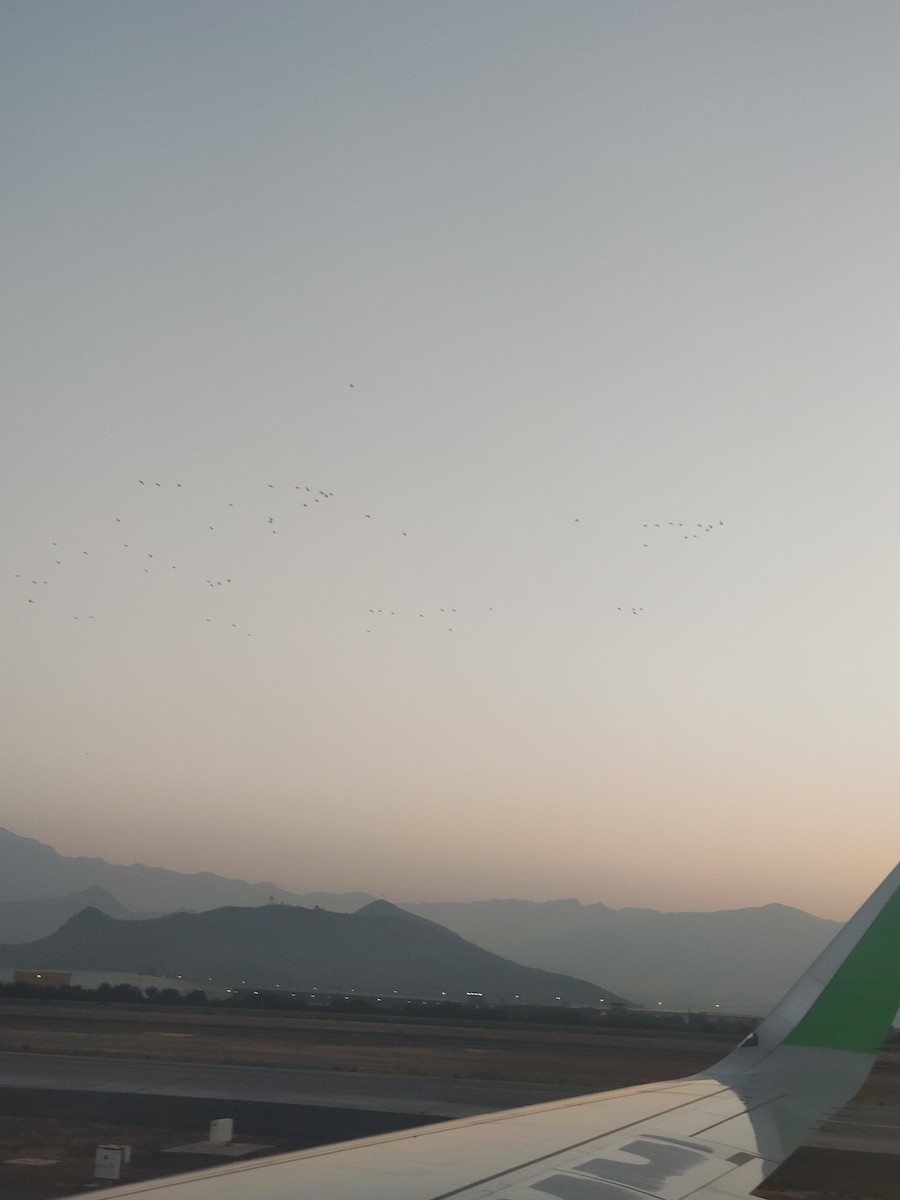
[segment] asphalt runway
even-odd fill
[[[0,1087],[175,1096],[419,1114],[446,1119],[469,1116],[583,1094],[583,1089],[540,1084],[426,1078],[366,1073],[172,1063],[137,1059],[99,1058],[0,1051]]]
[[[584,1094],[582,1089],[540,1084],[425,1078],[366,1073],[172,1063],[146,1060],[0,1052],[0,1088],[39,1089],[44,1091],[110,1093],[122,1095],[162,1096],[299,1106],[303,1108],[357,1110],[444,1119],[464,1117]],[[900,1106],[851,1104],[808,1141],[814,1147],[900,1155]]]

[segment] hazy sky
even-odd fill
[[[900,483],[900,276],[900,7],[882,2],[562,0],[2,2],[3,286],[2,825],[71,853],[272,880],[291,889],[361,889],[400,900],[517,896],[698,909],[782,901],[831,917],[845,917],[897,860],[900,843]]]

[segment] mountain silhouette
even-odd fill
[[[126,919],[133,915],[113,896],[102,887],[90,887],[68,895],[25,900],[13,900],[0,903],[0,943],[24,942],[45,936],[55,930],[72,916],[87,907],[91,906],[111,916]]]
[[[596,1005],[601,995],[609,1005],[621,998],[584,980],[519,965],[465,941],[461,936],[381,900],[352,915],[280,904],[251,907],[224,907],[201,913],[182,912],[140,921],[115,919],[89,906],[48,937],[27,943],[0,946],[0,966],[38,970],[135,972],[210,981],[217,987],[283,988],[292,990],[393,995],[461,1000],[476,992],[487,1000],[544,1004]]]
[[[271,900],[298,903],[302,896],[285,890],[270,882],[250,883],[206,872],[190,874],[140,864],[116,865],[99,858],[64,856],[48,845],[0,828],[0,901],[34,899],[75,892],[91,887],[102,887],[134,914],[169,912],[179,909],[201,910],[230,905],[244,906],[266,904]],[[319,904],[343,911],[353,911],[374,898],[365,893],[354,893],[341,897],[324,893],[307,899],[308,904]]]
[[[492,900],[458,904],[430,903],[405,905],[410,911],[444,924],[477,944],[521,962],[590,979],[601,973],[638,1004],[653,1007],[661,1000],[665,1008],[737,1011],[748,1013],[766,1012],[788,990],[800,970],[811,963],[839,929],[841,924],[780,904],[730,910],[672,913],[640,908],[612,909],[603,904],[583,905],[575,900],[551,901]]]

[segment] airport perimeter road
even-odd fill
[[[0,1086],[7,1087],[130,1093],[271,1102],[326,1107],[354,1108],[454,1118],[558,1099],[579,1094],[581,1089],[539,1084],[425,1078],[351,1072],[305,1071],[292,1069],[170,1063],[144,1060],[1,1052],[0,1057]]]

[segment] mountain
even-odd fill
[[[469,943],[450,930],[378,900],[351,915],[277,904],[252,907],[224,907],[201,913],[182,912],[140,921],[115,919],[94,908],[85,909],[48,937],[27,943],[0,946],[0,966],[39,970],[132,972],[211,980],[218,986],[241,986],[344,992],[458,999],[477,993],[492,1001],[520,997],[525,1003],[595,1005],[602,994],[610,1004],[620,997],[584,980],[519,965]]]
[[[793,982],[799,965],[810,963],[838,929],[838,924],[780,904],[719,912],[669,913],[637,908],[617,910],[600,903],[585,905],[571,898],[542,903],[512,899],[468,902],[403,904],[403,909],[444,926],[484,949],[521,963],[602,983],[608,979],[623,993],[643,1005],[683,1008],[766,1011]],[[97,858],[72,858],[61,855],[48,845],[0,829],[0,901],[59,897],[91,887],[103,888],[136,916],[185,909],[200,911],[227,906],[266,906],[269,900],[351,914],[374,900],[365,893],[291,893],[270,883],[253,884],[209,873],[187,874],[141,865],[119,866]]]
[[[514,900],[494,900],[464,904],[404,904],[409,911],[435,920],[481,946],[524,963],[595,979],[601,974],[636,1002],[652,1008],[661,1000],[666,1008],[738,1011],[753,1013],[768,1011],[795,980],[799,968],[811,963],[841,925],[780,904],[712,912],[668,913],[650,909],[613,909],[601,904],[583,905],[573,899],[543,903]]]
[[[93,887],[103,888],[114,896],[134,914],[168,912],[178,909],[202,910],[229,905],[243,906],[264,905],[270,901],[300,903],[304,898],[268,882],[250,883],[206,872],[190,874],[137,864],[116,866],[100,858],[62,856],[53,848],[34,839],[18,836],[0,827],[0,901],[28,900],[61,895]],[[353,911],[373,898],[365,893],[334,895],[322,893],[310,898],[307,903],[327,905],[342,911]]]
[[[93,907],[110,916],[126,919],[133,915],[108,892],[99,887],[91,887],[69,895],[26,900],[0,902],[0,943],[13,943],[30,941],[48,935],[74,915],[87,907]]]

